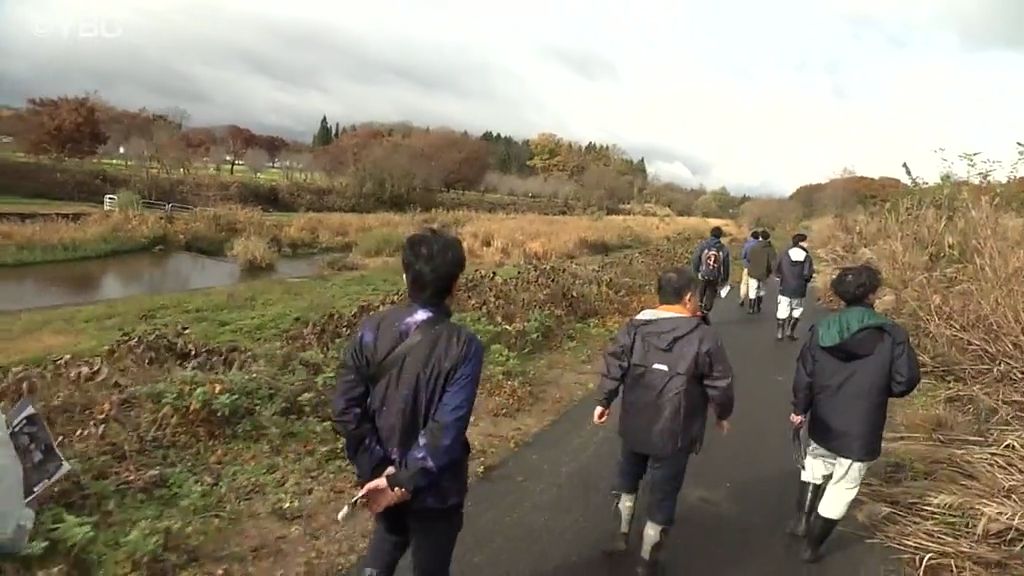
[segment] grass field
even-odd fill
[[[40,199],[34,199],[11,196],[0,196],[0,215],[7,213],[52,213],[56,214],[69,213],[97,212],[102,210],[102,206],[94,204]]]
[[[6,404],[28,392],[39,405],[76,469],[43,502],[32,553],[21,561],[25,571],[58,565],[105,574],[177,574],[334,573],[348,564],[361,549],[366,531],[343,528],[334,520],[335,503],[353,488],[353,480],[324,412],[340,348],[364,314],[400,300],[401,277],[393,266],[302,281],[268,281],[168,296],[133,298],[81,307],[0,315],[0,397]],[[465,277],[456,302],[457,318],[481,336],[487,349],[485,376],[471,431],[477,474],[506,454],[593,385],[583,366],[621,316],[651,301],[650,269],[679,263],[702,233],[692,230],[628,251],[577,259],[556,257],[558,250],[542,250],[547,259],[526,259],[503,264],[491,259]]]

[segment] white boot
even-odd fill
[[[662,540],[667,528],[650,521],[648,521],[643,530],[641,549],[641,562],[637,573],[644,576],[656,574],[658,569],[660,552]]]

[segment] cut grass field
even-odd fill
[[[0,195],[0,217],[4,214],[72,214],[97,212],[102,210],[102,206],[88,203],[26,198]]]
[[[325,574],[345,568],[362,549],[366,525],[347,529],[334,520],[338,503],[351,493],[354,481],[326,417],[327,399],[340,348],[365,314],[400,300],[400,274],[386,268],[303,281],[269,281],[169,296],[141,297],[69,309],[32,311],[1,316],[0,398],[6,406],[27,393],[41,409],[76,469],[43,499],[31,553],[21,561],[26,572],[59,565],[80,573],[129,574]],[[476,474],[501,458],[593,385],[581,366],[622,316],[651,301],[650,270],[679,262],[698,238],[694,233],[635,251],[598,258],[542,260],[467,272],[455,305],[458,320],[479,333],[487,349],[485,374],[471,430]]]

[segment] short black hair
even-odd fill
[[[710,232],[710,236],[714,238],[721,239],[724,234],[723,229],[719,226],[712,227]]]
[[[847,305],[855,305],[865,303],[871,295],[875,294],[882,287],[882,275],[878,269],[868,264],[843,267],[832,280],[830,286],[833,293]]]
[[[451,296],[457,281],[466,268],[466,256],[462,242],[455,236],[430,228],[406,237],[402,252],[402,267],[405,274],[409,297],[415,303],[426,306],[440,306]]]
[[[755,240],[760,240],[761,238],[761,233],[759,230],[755,230],[751,232],[750,237],[751,238]]]
[[[684,267],[670,269],[663,272],[659,275],[657,286],[659,304],[668,305],[679,304],[689,294],[694,293],[697,289],[697,279],[692,271]]]
[[[762,230],[760,235],[760,239],[763,240],[769,240],[771,237],[771,233],[767,230]]]
[[[805,233],[798,233],[792,236],[792,242],[794,246],[795,246],[807,241],[808,237]]]

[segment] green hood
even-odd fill
[[[870,308],[859,306],[851,306],[843,309],[828,316],[818,323],[817,328],[819,345],[824,348],[835,346],[846,340],[861,330],[867,328],[884,326],[890,323],[889,319]]]

